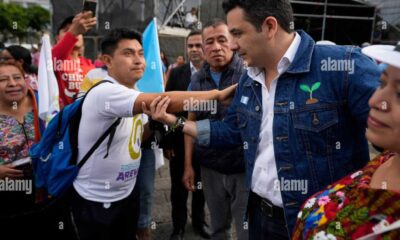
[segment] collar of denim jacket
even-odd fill
[[[298,52],[301,42],[301,36],[296,31],[295,33],[295,37],[290,45],[282,57],[279,61],[277,66],[277,70],[279,74],[280,75],[287,71],[290,66],[294,60],[297,52]],[[263,85],[265,81],[265,77],[262,69],[257,67],[249,67],[247,73],[249,76],[251,78]]]
[[[307,33],[302,30],[297,31],[301,38],[301,41],[293,61],[290,65],[286,72],[291,73],[302,73],[309,72],[311,64],[312,58],[313,53],[315,45],[315,41]]]

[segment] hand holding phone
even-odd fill
[[[97,22],[96,18],[92,17],[91,13],[85,10],[85,12],[78,13],[74,18],[72,23],[68,31],[73,35],[76,36],[83,34],[84,34],[91,29],[96,26]]]
[[[83,8],[82,12],[91,11],[92,13],[92,17],[95,17],[96,14],[97,0],[84,0]]]

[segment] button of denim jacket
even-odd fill
[[[260,106],[257,105],[255,108],[256,113],[257,112],[260,111]]]
[[[318,117],[316,113],[313,113],[313,120],[312,121],[313,125],[317,125],[320,123],[320,119],[319,121]]]

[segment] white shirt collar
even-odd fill
[[[192,75],[198,71],[194,65],[193,66],[192,62],[190,62],[190,66],[191,74]]]
[[[121,84],[116,80],[112,77],[108,75],[104,78],[104,80],[108,80],[114,83],[119,84],[122,86],[125,86]],[[136,81],[134,88],[134,90],[139,91],[140,91],[137,87],[137,83]]]
[[[108,80],[114,82],[114,83],[118,83],[119,82],[112,77],[107,74],[105,78],[104,79],[104,80]]]
[[[278,63],[277,68],[279,75],[280,75],[285,72],[293,61],[298,49],[301,42],[301,37],[296,31],[295,33],[295,37],[291,44],[283,56]],[[248,76],[257,81],[258,80],[259,80],[261,76],[264,82],[265,80],[265,75],[264,71],[260,68],[256,67],[248,67],[248,73],[247,71]]]

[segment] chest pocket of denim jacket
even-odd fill
[[[305,108],[293,111],[292,114],[292,118],[298,143],[302,147],[302,151],[325,155],[331,155],[336,139],[335,134],[338,130],[338,122],[339,122],[337,106],[333,104],[324,106]]]

